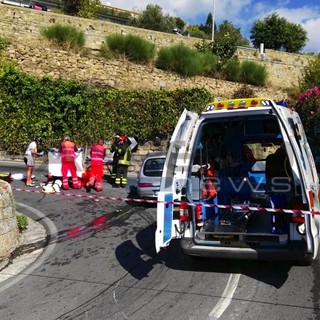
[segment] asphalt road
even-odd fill
[[[92,320],[151,319],[162,320],[255,319],[320,319],[319,269],[319,259],[311,267],[303,267],[281,262],[231,261],[205,259],[196,262],[182,254],[178,243],[174,240],[168,249],[156,254],[154,247],[154,234],[156,226],[156,209],[150,205],[146,207],[137,204],[107,199],[102,197],[127,197],[130,190],[114,189],[105,181],[103,192],[98,194],[98,199],[89,198],[85,190],[70,190],[68,194],[55,195],[23,191],[24,185],[23,181],[13,181],[14,195],[19,210],[46,225],[49,236],[48,243],[38,260],[18,275],[0,284],[0,320],[18,320],[88,319]],[[36,174],[40,182],[43,177],[36,168]]]

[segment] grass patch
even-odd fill
[[[27,216],[20,214],[18,214],[16,215],[17,225],[20,232],[26,229],[27,229],[28,225],[29,225]]]

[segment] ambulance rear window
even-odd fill
[[[245,123],[245,134],[246,136],[251,135],[276,134],[274,135],[280,134],[280,129],[277,120],[273,117],[274,118],[260,119],[248,119]]]

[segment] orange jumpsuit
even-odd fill
[[[103,145],[104,144],[97,143],[91,147],[90,154],[91,160],[90,177],[87,186],[92,187],[95,185],[96,190],[98,191],[102,191],[102,180],[104,175],[103,166],[103,161],[105,157],[106,149]]]
[[[64,190],[68,190],[69,185],[68,184],[68,172],[70,171],[72,178],[72,182],[73,188],[77,189],[80,188],[80,184],[77,176],[76,169],[75,160],[77,148],[74,142],[68,140],[64,140],[66,141],[63,141],[60,148],[62,169],[61,167],[62,175],[62,186]]]

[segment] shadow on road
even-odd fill
[[[156,255],[155,248],[154,236],[156,228],[155,224],[148,227],[137,234],[136,238],[138,247],[130,240],[124,242],[116,248],[115,254],[121,266],[137,279],[140,280],[147,276],[156,264],[164,264],[171,269],[183,271],[196,271],[212,273],[221,273],[225,274],[232,273],[242,274],[270,285],[276,288],[280,288],[287,280],[289,271],[293,265],[293,262],[242,260],[237,260],[215,259],[206,258],[194,260],[193,258],[185,255],[182,251],[178,240],[173,240],[168,248],[162,250]]]

